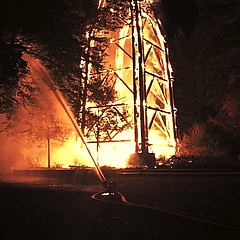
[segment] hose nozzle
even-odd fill
[[[112,179],[109,180],[111,181],[105,181],[103,182],[103,186],[106,190],[107,192],[111,193],[115,192],[117,185],[117,183]]]

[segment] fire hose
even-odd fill
[[[109,182],[107,181],[103,182],[103,186],[105,189],[105,191],[99,192],[95,194],[92,195],[92,199],[99,202],[107,203],[116,205],[127,206],[136,208],[147,209],[157,211],[157,212],[179,217],[195,221],[201,223],[199,222],[204,223],[221,227],[227,229],[240,231],[240,228],[220,223],[189,215],[184,214],[169,210],[165,209],[157,208],[157,207],[139,204],[128,202],[124,196],[119,192],[116,191],[117,184],[115,181],[111,180]],[[209,218],[206,216],[201,216],[204,217]]]

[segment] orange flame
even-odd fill
[[[28,57],[27,61],[32,64],[31,70],[39,80],[38,87],[41,87],[44,94],[41,99],[48,99],[48,103],[44,103],[47,108],[49,103],[57,109],[58,115],[63,124],[68,130],[68,140],[63,142],[51,139],[50,143],[51,151],[51,166],[58,166],[67,167],[70,165],[87,166],[94,167],[94,163],[87,149],[88,148],[99,166],[107,166],[120,168],[124,168],[128,166],[127,160],[132,153],[134,153],[135,146],[133,129],[127,130],[117,135],[115,142],[101,143],[97,149],[96,144],[87,144],[87,148],[84,144],[85,139],[81,138],[76,133],[76,127],[72,126],[71,120],[52,91],[46,90],[50,87],[43,83],[42,78],[49,76],[44,67],[38,62]],[[117,47],[116,43],[123,49],[131,54],[131,29],[127,25],[117,32],[111,33],[112,44],[108,50],[109,56],[108,63],[105,68],[111,68],[116,69],[115,72],[119,79],[123,79],[128,88],[124,85],[122,81],[117,81],[115,87],[122,102],[129,105],[129,109],[133,112],[133,99],[131,93],[133,86],[132,72],[133,72],[131,57],[127,56],[122,50]],[[165,116],[159,114],[158,120],[153,123],[154,127],[149,130],[149,151],[154,152],[157,158],[162,156],[169,157],[175,153],[176,142],[172,134],[174,126],[171,117]],[[32,143],[31,149],[19,144],[19,150],[22,155],[24,160],[16,164],[16,166],[27,166],[28,162],[41,166],[47,166],[47,145],[45,140],[45,146],[39,147],[37,143]],[[169,80],[167,68],[171,70],[171,66],[165,62],[166,53],[162,50],[159,56],[157,51],[149,52],[148,60],[145,63],[146,69],[160,75],[163,78]],[[171,111],[169,103],[169,90],[167,87],[168,82],[159,82],[153,83],[152,91],[147,100],[146,105],[156,104],[156,102],[160,102],[165,112]],[[145,24],[144,37],[156,45],[160,45],[162,49],[164,49],[165,40],[161,33],[157,27],[157,22],[153,16],[145,16],[150,19],[151,24]],[[99,1],[99,8],[104,7],[105,1]],[[145,45],[145,52],[149,49],[148,43]],[[156,90],[161,84],[161,91]],[[119,141],[124,139],[129,141],[123,142]],[[154,1],[146,1],[150,4]],[[152,112],[148,116],[153,117]],[[148,83],[151,78],[147,78]]]

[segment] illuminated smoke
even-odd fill
[[[46,167],[48,163],[47,146],[47,138],[50,138],[51,162],[51,167],[67,167],[70,165],[94,166],[93,162],[89,156],[82,142],[78,139],[78,135],[69,117],[61,104],[54,94],[53,84],[48,73],[39,61],[28,55],[24,55],[23,59],[27,60],[31,71],[31,74],[34,78],[34,84],[39,90],[38,94],[36,95],[38,102],[37,106],[28,106],[27,109],[19,107],[16,113],[14,127],[10,131],[0,133],[1,137],[1,155],[0,159],[2,167],[6,172],[13,168],[40,167]],[[1,117],[2,123],[4,120],[4,114]]]

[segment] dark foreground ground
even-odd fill
[[[240,175],[223,175],[205,174],[199,175],[195,174],[185,175],[120,175],[110,174],[118,183],[117,190],[123,194],[129,202],[135,203],[131,206],[112,203],[106,203],[93,200],[91,196],[95,193],[104,190],[96,179],[92,181],[85,178],[84,182],[69,181],[51,178],[12,178],[7,182],[5,178],[0,181],[0,240],[23,239],[81,239],[86,240],[99,239],[121,239],[125,240],[132,239],[140,240],[157,239],[165,240],[174,239],[187,239],[240,240]],[[91,173],[87,177],[92,178]]]

